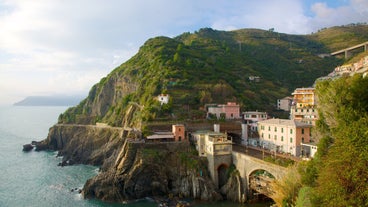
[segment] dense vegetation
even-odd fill
[[[279,206],[298,206],[296,207],[329,206],[341,207],[350,206],[368,206],[368,122],[368,79],[358,74],[352,77],[344,77],[333,80],[322,81],[317,84],[316,91],[319,98],[319,104],[318,106],[320,117],[314,130],[314,137],[319,140],[318,151],[314,159],[308,162],[302,162],[289,169],[289,173],[284,179],[277,181],[274,185],[275,193],[272,197]]]
[[[304,184],[309,187],[312,187],[312,194],[311,203],[315,206],[368,206],[368,138],[368,78],[363,78],[360,74],[353,77],[347,77],[332,81],[326,81],[322,82],[317,85],[317,92],[319,97],[319,109],[321,117],[316,128],[316,134],[320,140],[317,158],[312,161],[306,169],[304,174]]]
[[[338,40],[335,34],[329,42],[328,36],[324,35],[329,29],[310,35],[291,35],[268,31],[253,29],[245,29],[229,32],[213,30],[209,28],[205,28],[193,33],[185,33],[175,38],[159,37],[150,39],[143,45],[135,56],[114,70],[91,89],[89,96],[77,106],[70,109],[59,118],[60,123],[88,123],[92,124],[98,121],[106,122],[113,125],[136,125],[142,121],[200,119],[205,117],[204,105],[208,103],[225,103],[229,101],[235,101],[241,105],[242,110],[263,110],[268,112],[272,115],[276,107],[276,100],[289,95],[297,87],[308,87],[312,85],[315,79],[332,71],[334,67],[342,63],[341,59],[330,57],[321,58],[317,55],[331,52],[336,47]],[[362,33],[366,31],[368,27],[366,26],[353,32],[343,27],[332,28],[335,32],[343,36],[349,33],[349,39],[343,39],[344,44],[350,43],[363,42],[365,37]],[[161,106],[154,98],[161,93],[168,93],[171,97],[169,105]],[[249,80],[250,76],[260,76],[260,82]]]

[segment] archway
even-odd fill
[[[271,197],[270,197],[272,193],[271,184],[275,178],[271,173],[265,170],[261,169],[258,169],[249,174],[249,186],[250,198],[251,200],[268,201],[272,201]]]
[[[218,187],[220,188],[225,185],[228,179],[228,167],[229,169],[228,165],[224,164],[222,164],[217,168],[218,180]]]

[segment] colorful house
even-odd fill
[[[240,106],[234,102],[229,102],[226,104],[218,104],[208,105],[207,110],[207,118],[210,118],[212,114],[212,116],[216,116],[217,119],[223,118],[226,119],[240,119]]]
[[[298,88],[292,93],[293,97],[293,102],[290,111],[290,118],[299,121],[315,125],[315,122],[318,118],[318,113],[316,109],[317,100],[315,95],[314,93],[315,89],[313,88]]]

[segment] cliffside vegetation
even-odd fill
[[[320,140],[318,155],[304,170],[302,174],[305,188],[302,194],[306,193],[311,194],[310,199],[305,201],[315,206],[368,206],[368,172],[367,168],[368,164],[368,93],[367,89],[368,85],[368,78],[363,78],[360,74],[355,76],[342,78],[332,81],[326,81],[320,82],[317,86],[317,91],[319,98],[319,103],[320,119],[316,128],[316,135]]]
[[[320,117],[314,130],[313,135],[319,142],[317,155],[310,162],[301,162],[293,168],[291,168],[294,172],[274,184],[275,194],[273,197],[278,206],[295,206],[299,207],[314,206],[334,206],[338,207],[353,206],[368,206],[368,138],[368,91],[366,90],[368,86],[368,78],[363,78],[362,74],[357,74],[351,77],[344,77],[332,80],[326,80],[318,82],[316,89],[319,100],[318,104],[319,116]]]
[[[59,123],[70,123],[93,124],[97,122],[104,122],[117,126],[129,126],[140,127],[141,121],[199,119],[205,116],[203,109],[204,104],[211,103],[224,103],[228,101],[235,101],[241,104],[242,110],[264,110],[270,113],[275,109],[276,99],[289,95],[297,87],[304,87],[311,86],[316,78],[326,75],[336,66],[341,64],[341,60],[331,57],[320,58],[318,54],[327,53],[355,43],[366,41],[367,37],[367,26],[356,26],[352,27],[335,27],[310,35],[290,35],[269,31],[253,29],[245,29],[227,32],[214,30],[209,28],[201,29],[194,33],[185,33],[174,38],[158,37],[150,39],[143,45],[135,56],[114,70],[91,89],[88,97],[78,105],[69,109],[59,117]],[[169,93],[171,101],[169,105],[162,106],[153,98],[161,93]],[[253,76],[260,76],[260,82],[248,78]],[[337,38],[346,36],[350,38]]]

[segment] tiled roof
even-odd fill
[[[289,126],[304,127],[310,127],[313,125],[302,122],[300,122],[295,120],[285,119],[270,119],[266,120],[260,121],[257,123],[264,124],[281,125],[285,126]]]

